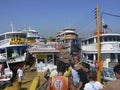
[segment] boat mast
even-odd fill
[[[98,52],[97,57],[98,66],[97,73],[97,77],[98,81],[101,81],[101,52],[100,48],[101,50],[100,43],[100,21],[99,10],[99,6],[97,4],[96,9],[96,20],[97,34],[97,54]]]

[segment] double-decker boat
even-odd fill
[[[102,33],[101,35],[100,33],[100,38],[101,44],[100,42],[101,50],[101,59],[103,62],[103,66],[106,67],[113,67],[115,64],[120,63],[120,34],[116,33]],[[97,60],[97,49],[98,51],[97,46],[97,35],[93,35],[95,36],[90,36],[90,37],[83,39],[82,38],[81,50],[82,48],[82,53],[84,56],[85,59],[86,57],[87,62],[91,62],[92,63]]]
[[[44,41],[44,40],[43,36],[39,34],[39,32],[34,29],[28,28],[30,29],[19,30],[22,32],[27,34],[27,44],[29,45],[36,42],[40,42]]]
[[[112,68],[117,64],[120,63],[120,34],[118,33],[111,33],[101,32],[100,37],[100,48],[101,46],[100,50],[101,58],[100,56],[102,63],[103,61],[103,68],[102,79],[106,81],[112,80],[115,79],[115,76]],[[97,68],[98,62],[97,64],[98,50],[97,45],[98,47],[97,40],[97,36],[94,32],[94,35],[87,38],[82,39],[81,47],[83,56],[84,58],[84,60],[92,65],[93,65],[94,68]]]
[[[71,61],[74,56],[79,56],[80,48],[79,47],[80,43],[79,45],[79,39],[78,34],[76,30],[76,29],[69,27],[68,28],[64,28],[63,30],[58,32],[56,35],[56,39],[60,44],[61,48],[60,55],[60,59],[67,63],[69,63],[69,59]]]
[[[98,73],[98,78],[100,81],[101,73],[102,71],[103,73],[102,78],[105,80],[111,80],[115,79],[115,74],[114,76],[113,68],[116,64],[120,63],[120,35],[119,33],[115,33],[111,32],[111,29],[107,27],[109,26],[103,22],[102,21],[102,25],[100,25],[99,14],[99,9],[97,4],[96,11],[97,9],[96,13],[97,11],[96,19],[97,23],[96,21],[97,31],[93,34],[91,35],[86,38],[82,39],[81,46],[82,54],[85,61],[89,63],[94,67],[92,68],[96,68]],[[99,27],[102,26],[101,28]]]
[[[26,34],[21,32],[15,31],[11,31],[13,32],[7,32],[0,34],[0,55],[1,55],[7,58],[7,61],[10,66],[10,68],[14,70],[15,68],[15,70],[20,67],[24,66],[25,56],[25,54],[24,56],[27,47]]]

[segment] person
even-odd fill
[[[58,75],[56,76],[51,77],[53,78],[49,78],[49,81],[48,79],[46,90],[75,90],[72,80],[73,79],[63,76],[65,71],[65,63],[61,61],[61,62],[58,63],[57,67]]]
[[[55,67],[51,70],[49,78],[50,77],[57,76],[58,75],[57,68],[58,67]]]
[[[82,61],[81,66],[82,64],[81,69],[77,70],[78,71],[79,79],[80,77],[79,85],[77,89],[78,90],[84,90],[84,85],[90,81],[87,79],[87,74],[90,70],[90,65],[87,63],[83,62]]]
[[[18,78],[19,82],[22,82],[24,73],[22,67],[20,67],[19,69],[18,67],[17,74],[18,74]]]
[[[95,71],[90,71],[89,73],[88,71],[87,77],[89,81],[89,82],[85,84],[84,90],[103,90],[103,85],[98,81],[97,80],[97,72]]]
[[[108,81],[104,89],[105,90],[120,90],[120,64],[116,65],[113,69],[116,77],[116,80]]]
[[[66,63],[65,67],[66,65],[66,69],[64,75],[66,77],[70,77],[71,76],[71,72],[72,68],[71,68],[70,64]]]
[[[48,81],[50,74],[50,69],[49,68],[45,71],[44,76]]]
[[[72,77],[74,84],[75,87],[79,87],[78,86],[80,80],[77,70],[78,64],[73,63],[72,68],[72,72],[71,70]]]
[[[79,60],[78,56],[74,56],[73,59],[74,63],[78,63],[79,61]]]
[[[0,74],[3,75],[4,75],[4,64],[2,64],[4,63],[0,64]]]

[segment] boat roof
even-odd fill
[[[26,33],[18,31],[11,31],[13,32],[9,32],[1,33],[0,36],[2,35],[11,34],[26,34]]]
[[[60,33],[61,34],[72,33],[77,34],[77,32],[72,30],[66,30]]]
[[[100,36],[120,36],[120,33],[106,33],[104,34],[100,34]],[[86,38],[82,38],[82,41],[85,40],[92,38],[97,37],[97,35],[92,35]]]
[[[33,29],[28,29],[30,30],[19,30],[22,32],[30,32],[37,33],[39,32]]]

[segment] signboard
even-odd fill
[[[46,55],[37,55],[37,58],[40,59],[45,59],[46,57]]]
[[[59,44],[54,42],[46,43],[46,44],[42,42],[36,42],[30,45],[31,46],[28,50],[30,51],[28,52],[60,52],[60,45]]]

